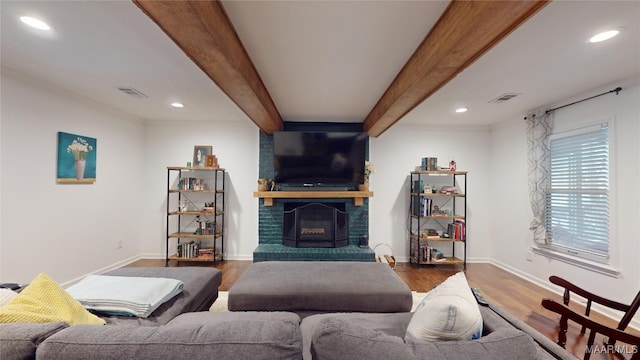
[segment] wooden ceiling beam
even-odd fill
[[[283,128],[283,121],[273,101],[238,36],[224,9],[219,1],[180,1],[134,0],[132,1],[158,25],[212,81],[263,131],[268,134]]]
[[[547,4],[551,0],[497,1],[474,1],[462,0],[451,2],[436,24],[418,47],[369,114],[364,121],[363,127],[369,136],[375,137],[380,135],[415,107],[438,90]]]

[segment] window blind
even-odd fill
[[[550,182],[546,198],[546,222],[547,234],[553,249],[600,262],[608,262],[609,252],[609,135],[607,123],[553,136],[549,138],[550,152]]]

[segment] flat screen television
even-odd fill
[[[352,188],[364,182],[365,156],[368,135],[362,132],[317,132],[295,131],[280,131],[273,134],[274,148],[274,162],[275,182],[286,187],[298,187],[315,188],[344,186]]]

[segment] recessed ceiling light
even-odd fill
[[[468,111],[468,109],[464,107],[459,107],[461,108],[458,108],[454,111],[457,113],[463,113]]]
[[[595,43],[604,41],[612,38],[620,33],[620,30],[614,29],[613,30],[609,30],[604,32],[602,32],[591,37],[588,41],[591,43]]]
[[[21,16],[20,19],[23,23],[31,27],[41,30],[49,31],[51,28],[48,24],[43,21],[39,19],[28,16]]]
[[[172,106],[176,108],[182,108],[185,106],[182,103],[178,102],[172,102],[171,105]]]

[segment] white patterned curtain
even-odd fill
[[[548,184],[550,160],[550,153],[548,139],[551,133],[551,123],[552,113],[547,113],[544,111],[537,111],[536,113],[530,114],[526,117],[527,127],[528,159],[528,179],[530,203],[534,217],[530,225],[530,229],[533,233],[533,239],[536,244],[548,244],[545,226],[545,211],[546,191]]]

